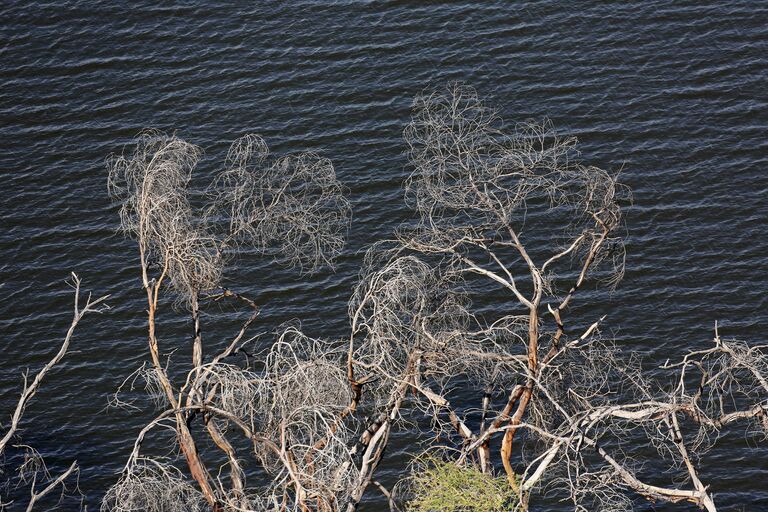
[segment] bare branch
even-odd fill
[[[217,177],[208,193],[212,200],[208,213],[209,224],[217,226],[225,225],[227,233],[222,242],[223,249],[235,244],[251,245],[262,253],[276,248],[289,265],[312,271],[323,265],[329,265],[342,249],[350,214],[349,205],[343,194],[343,188],[337,180],[331,160],[312,153],[285,156],[269,163],[266,142],[254,135],[247,135],[235,141],[230,149],[226,167]]]
[[[27,381],[27,374],[24,375],[24,385],[21,396],[12,415],[10,425],[0,441],[0,456],[4,451],[6,446],[17,430],[24,411],[32,397],[36,394],[42,381],[51,369],[59,363],[69,349],[70,343],[76,328],[84,316],[90,313],[101,313],[109,308],[103,303],[110,295],[103,296],[93,300],[89,294],[84,304],[81,303],[80,294],[80,278],[72,272],[71,276],[72,280],[71,285],[74,289],[74,312],[71,324],[57,353],[35,376],[31,383]]]

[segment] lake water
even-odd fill
[[[346,305],[364,250],[412,215],[404,205],[401,184],[408,171],[402,136],[414,94],[456,79],[472,85],[510,122],[548,117],[561,133],[578,136],[585,162],[622,171],[622,180],[633,189],[634,203],[627,211],[627,276],[613,295],[584,293],[574,311],[585,323],[607,313],[605,328],[621,347],[647,357],[648,368],[711,340],[714,321],[719,320],[722,334],[764,344],[768,312],[768,174],[768,5],[764,2],[271,2],[206,2],[4,2],[0,6],[0,283],[0,411],[10,411],[16,399],[23,367],[37,368],[54,353],[70,319],[70,291],[63,281],[74,270],[96,294],[112,293],[110,314],[86,318],[64,362],[47,380],[26,414],[23,440],[41,450],[55,469],[77,459],[82,469],[80,485],[94,511],[125,460],[137,430],[152,416],[149,410],[129,412],[107,408],[108,395],[146,358],[144,307],[135,245],[117,233],[118,216],[106,193],[104,160],[146,126],[172,131],[207,151],[194,180],[204,186],[220,163],[231,140],[249,131],[263,135],[276,153],[313,149],[331,158],[353,204],[354,216],[347,247],[336,269],[304,278],[246,254],[228,273],[229,284],[252,295],[264,307],[257,331],[268,331],[289,318],[302,318],[306,331],[317,336],[337,337],[347,330]],[[703,461],[722,510],[768,511],[768,457],[738,430]],[[166,346],[188,350],[186,318],[166,310],[161,337]],[[381,477],[387,484],[396,480],[407,442],[397,439]],[[362,511],[386,510],[377,500],[363,505]],[[540,510],[569,510],[565,505],[550,504]]]

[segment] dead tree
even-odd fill
[[[406,182],[406,197],[418,219],[370,249],[349,305],[350,333],[343,341],[309,338],[294,324],[279,329],[269,349],[252,366],[231,363],[260,311],[255,301],[222,286],[221,278],[228,256],[245,245],[306,271],[328,263],[340,252],[350,210],[329,161],[311,153],[272,159],[262,138],[247,135],[232,144],[224,168],[206,192],[210,204],[201,211],[192,207],[188,182],[201,153],[197,147],[158,132],[144,132],[124,155],[110,162],[110,190],[122,202],[122,227],[138,241],[142,280],[147,297],[151,370],[142,374],[163,404],[157,416],[140,431],[120,479],[107,493],[102,509],[115,512],[197,510],[354,512],[372,483],[395,509],[399,496],[374,479],[394,430],[404,429],[420,440],[431,438],[452,463],[497,486],[499,473],[516,496],[511,510],[526,510],[550,490],[579,512],[632,510],[632,496],[671,502],[687,501],[713,512],[716,501],[696,470],[697,457],[714,443],[723,427],[746,421],[766,430],[767,364],[765,349],[715,337],[714,345],[663,366],[674,375],[674,386],[662,390],[600,334],[601,318],[569,318],[569,308],[588,284],[614,287],[622,277],[624,258],[620,204],[629,195],[614,174],[580,162],[575,139],[559,137],[549,124],[524,123],[509,131],[472,88],[456,85],[418,97],[405,136],[413,170]],[[181,382],[173,382],[160,355],[156,327],[161,300],[169,295],[191,312],[192,368]],[[204,351],[200,303],[234,299],[251,311],[248,320],[218,354]],[[660,454],[650,462],[655,468],[678,470],[688,483],[664,485],[644,477],[623,449],[627,438]],[[144,439],[162,429],[173,430],[194,486],[173,461],[144,454]],[[196,420],[225,463],[216,469],[207,464],[189,425]],[[456,407],[454,389],[477,392],[476,407]],[[478,295],[494,297],[493,308],[476,306]],[[244,442],[254,469],[246,472]]]
[[[39,500],[58,489],[62,494],[66,492],[66,483],[79,473],[79,468],[75,460],[66,469],[57,475],[50,472],[41,454],[32,447],[21,443],[18,439],[18,432],[21,427],[24,413],[30,402],[38,391],[43,381],[51,370],[59,364],[69,349],[75,330],[82,319],[88,314],[102,312],[108,308],[104,303],[108,296],[103,296],[93,300],[89,293],[84,302],[80,295],[81,279],[72,272],[70,285],[74,290],[74,307],[73,318],[58,352],[40,369],[30,381],[28,373],[24,373],[22,392],[0,441],[0,461],[6,457],[9,446],[23,453],[23,462],[16,468],[0,468],[0,475],[6,481],[1,485],[4,491],[14,490],[18,493],[18,486],[29,489],[29,499],[25,510],[32,511]],[[0,495],[0,511],[16,503],[12,500],[7,501]],[[17,504],[15,508],[20,509]]]
[[[510,385],[508,401],[495,419],[485,425],[490,392],[483,399],[484,429],[505,428],[501,458],[511,485],[518,485],[510,460],[516,428],[527,414],[540,368],[559,352],[565,331],[564,312],[577,291],[600,264],[609,263],[612,272],[601,277],[614,283],[621,275],[623,253],[617,231],[620,226],[618,199],[621,189],[613,175],[600,169],[579,164],[574,158],[575,139],[560,139],[548,125],[525,124],[506,134],[496,113],[482,103],[473,89],[453,84],[446,90],[420,96],[415,102],[413,119],[405,131],[413,172],[406,182],[407,199],[421,216],[417,226],[401,230],[383,270],[372,265],[353,301],[348,367],[351,381],[385,377],[393,389],[416,390],[425,400],[427,410],[448,410],[448,423],[467,444],[476,436],[451,408],[439,391],[451,378],[470,374],[486,385]],[[501,287],[510,296],[497,319],[479,319],[471,310],[470,301],[454,290],[470,276],[476,276],[488,286]],[[534,205],[556,219],[569,236],[533,253],[526,245],[523,223],[527,209]],[[482,443],[476,450],[482,470],[489,470],[489,443]],[[548,316],[556,327],[552,333],[541,330]],[[432,268],[424,258],[441,259],[439,268]],[[396,409],[396,398],[388,408]],[[439,420],[436,429],[445,428]]]
[[[264,376],[224,362],[247,342],[246,331],[259,314],[256,302],[222,286],[222,271],[229,256],[245,245],[306,272],[330,262],[341,251],[350,209],[330,161],[312,152],[270,159],[265,141],[251,134],[232,143],[224,167],[205,192],[209,202],[207,208],[193,208],[189,181],[202,153],[200,149],[178,138],[155,131],[145,131],[119,156],[109,159],[109,193],[119,201],[122,229],[138,243],[142,285],[147,296],[148,344],[153,369],[143,374],[150,387],[160,392],[164,408],[158,417],[142,430],[120,481],[110,490],[104,503],[104,510],[159,510],[194,509],[204,502],[211,509],[255,510],[274,499],[306,508],[308,499],[322,503],[342,485],[333,479],[346,478],[336,462],[342,445],[338,439],[346,430],[333,425],[335,408],[320,396],[314,404],[305,404],[306,398],[321,389],[331,391],[335,387],[317,387],[316,380],[331,369],[343,380],[343,366],[321,361],[329,355],[306,337],[307,345],[286,360],[281,359],[283,342],[277,342],[268,362],[281,368]],[[170,295],[191,313],[192,339],[192,369],[183,383],[173,382],[161,354],[157,333],[158,313],[163,298]],[[221,353],[208,355],[204,350],[200,310],[201,301],[236,300],[252,312],[243,326]],[[142,440],[152,429],[171,425],[196,489],[184,483],[181,473],[167,461],[145,458],[141,453]],[[229,439],[233,428],[251,442],[265,472],[274,473],[274,485],[264,493],[247,489],[240,456]],[[202,420],[209,439],[227,457],[228,484],[208,469],[190,428],[190,421]],[[289,499],[282,494],[289,483],[293,494]]]
[[[350,304],[352,328],[347,351],[347,372],[356,407],[361,396],[368,396],[380,411],[368,430],[356,497],[370,484],[396,420],[404,414],[404,399],[431,418],[431,431],[437,445],[452,447],[456,465],[472,464],[485,473],[502,470],[519,499],[514,508],[525,511],[532,496],[552,488],[579,511],[633,509],[627,488],[651,500],[692,502],[710,511],[715,510],[713,498],[698,476],[694,458],[731,422],[753,419],[766,428],[765,359],[763,348],[715,339],[715,347],[688,354],[682,362],[664,367],[678,372],[676,388],[660,394],[630,360],[619,353],[598,334],[602,319],[568,321],[568,309],[587,282],[614,287],[622,277],[624,258],[620,204],[628,195],[613,173],[579,163],[575,139],[558,137],[549,124],[524,123],[507,132],[500,118],[468,87],[451,83],[446,89],[424,94],[415,100],[413,117],[404,134],[413,171],[406,183],[406,198],[419,215],[417,223],[399,229],[394,240],[379,244],[370,251],[361,281]],[[633,434],[642,446],[656,446],[661,457],[651,462],[661,469],[682,468],[690,487],[658,486],[642,480],[620,445]],[[460,411],[451,403],[451,391],[458,386],[478,390],[478,406]],[[492,294],[504,296],[483,312],[473,305],[472,296]],[[682,423],[694,423],[700,432],[690,440]],[[541,236],[557,228],[557,236]]]

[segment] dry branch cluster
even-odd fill
[[[710,490],[700,481],[695,463],[729,423],[749,420],[766,430],[766,358],[763,349],[716,337],[713,347],[687,354],[682,361],[663,367],[675,374],[675,386],[662,390],[599,334],[600,321],[568,320],[569,307],[586,282],[612,287],[622,278],[624,258],[620,204],[628,195],[613,173],[579,163],[575,139],[559,137],[548,124],[525,123],[507,130],[496,112],[484,105],[472,88],[456,84],[418,97],[405,135],[412,172],[406,183],[406,198],[418,218],[369,250],[349,305],[349,339],[329,342],[308,337],[295,325],[284,326],[265,355],[241,367],[230,362],[259,311],[256,302],[220,287],[224,256],[245,245],[284,256],[290,264],[311,270],[331,262],[341,249],[348,208],[330,162],[311,153],[270,160],[265,141],[249,134],[232,144],[225,167],[206,192],[211,204],[197,211],[190,206],[188,183],[200,153],[194,146],[156,132],[141,134],[132,153],[111,161],[110,188],[122,202],[123,228],[138,240],[149,315],[150,387],[166,395],[160,415],[142,430],[120,481],[109,491],[103,510],[177,510],[182,502],[187,509],[242,510],[354,511],[372,483],[384,493],[394,510],[410,499],[413,507],[440,502],[431,492],[450,497],[460,491],[421,475],[442,474],[456,483],[455,472],[441,470],[451,463],[477,482],[497,482],[502,474],[510,491],[498,502],[507,510],[527,510],[545,492],[572,503],[575,511],[631,510],[637,497],[673,502],[687,501],[711,511],[716,509]],[[169,288],[189,306],[194,326],[192,369],[182,385],[171,381],[159,351],[155,327],[161,293]],[[414,465],[413,483],[388,490],[374,478],[393,432],[399,429],[427,442],[435,470]],[[223,352],[204,359],[199,310],[201,300],[236,299],[253,313]],[[144,436],[160,426],[174,429],[186,467],[141,453]],[[655,467],[685,476],[685,484],[643,479],[628,439],[656,450]],[[198,449],[201,434],[220,450],[223,464],[214,471]],[[477,393],[477,406],[456,408],[457,393]],[[498,296],[493,309],[475,306],[477,296]],[[559,237],[541,236],[557,225]],[[195,421],[204,427],[192,434]]]
[[[246,245],[308,272],[332,260],[341,250],[350,210],[330,161],[310,152],[271,159],[265,141],[249,134],[232,143],[224,167],[201,195],[207,203],[196,208],[189,182],[201,155],[200,149],[173,136],[154,131],[143,132],[123,155],[109,160],[109,191],[121,204],[122,229],[138,241],[143,285],[147,296],[151,370],[141,372],[163,411],[140,432],[122,478],[109,492],[102,507],[107,510],[133,510],[151,506],[153,511],[200,507],[239,510],[266,509],[276,503],[315,501],[320,506],[337,494],[343,495],[354,469],[345,446],[349,443],[347,426],[335,423],[339,413],[349,402],[348,387],[338,351],[326,343],[305,337],[297,329],[284,329],[258,372],[226,362],[249,340],[244,336],[260,311],[253,301],[221,286],[224,264],[236,250]],[[192,367],[183,384],[175,383],[161,355],[156,316],[166,289],[192,313]],[[205,357],[200,316],[201,301],[232,299],[250,309],[250,317],[222,352]],[[188,485],[182,472],[166,460],[146,458],[141,451],[144,438],[156,428],[173,428],[189,474],[197,486]],[[222,451],[228,476],[211,472],[202,457],[192,426],[199,418],[208,440]],[[253,454],[271,481],[257,490],[247,486],[237,441],[250,443]],[[231,442],[232,430],[237,431],[241,439]]]
[[[263,139],[249,134],[232,144],[223,167],[207,190],[196,195],[188,187],[202,151],[176,137],[148,130],[109,164],[109,190],[121,205],[122,228],[138,242],[143,287],[147,295],[149,367],[140,372],[159,408],[158,415],[138,433],[124,471],[103,502],[104,511],[355,511],[371,485],[383,492],[393,509],[458,511],[483,502],[495,510],[529,510],[544,494],[572,504],[574,511],[630,511],[640,499],[690,503],[716,511],[714,496],[698,476],[698,460],[730,424],[744,423],[768,434],[768,361],[764,348],[723,339],[716,333],[713,345],[662,366],[674,383],[666,388],[600,335],[600,319],[569,318],[569,308],[587,286],[615,286],[623,276],[622,205],[628,194],[612,173],[580,163],[574,138],[560,138],[549,124],[526,123],[508,128],[470,87],[455,84],[417,97],[405,135],[412,172],[406,181],[406,198],[417,218],[369,250],[349,304],[350,335],[342,340],[319,340],[303,334],[298,325],[283,326],[265,351],[243,363],[234,363],[260,310],[256,301],[223,287],[224,264],[243,246],[309,272],[332,261],[341,251],[350,209],[330,161],[313,153],[272,158]],[[180,346],[157,336],[161,308],[174,301],[190,312],[192,367],[181,380],[164,354]],[[200,310],[206,302],[232,300],[250,312],[246,321],[218,353],[206,352]],[[375,477],[395,430],[427,443],[427,453],[409,466],[416,476],[388,490]],[[178,450],[161,455],[145,453],[145,439],[164,430],[172,431]],[[470,498],[485,481],[493,493],[483,501]],[[644,467],[638,456],[656,453]]]

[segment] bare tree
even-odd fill
[[[436,445],[454,449],[453,462],[489,473],[502,469],[519,501],[514,508],[524,511],[535,494],[550,492],[572,502],[576,511],[633,509],[627,488],[651,500],[691,502],[710,511],[715,510],[714,499],[695,468],[697,457],[717,439],[721,427],[750,418],[766,428],[765,350],[716,337],[714,347],[688,354],[682,362],[663,367],[677,372],[675,388],[660,392],[648,376],[599,335],[601,318],[592,323],[567,320],[567,310],[587,281],[613,287],[622,277],[624,258],[620,202],[629,195],[612,173],[579,162],[574,139],[558,137],[549,124],[524,123],[507,132],[500,118],[468,87],[453,83],[445,89],[424,94],[415,100],[413,118],[404,133],[413,170],[405,185],[408,202],[420,215],[417,223],[399,229],[396,239],[373,247],[350,306],[352,328],[348,349],[348,379],[357,398],[364,387],[381,412],[369,426],[369,440],[357,488],[359,496],[370,482],[407,395],[412,395],[409,405],[427,414]],[[664,486],[641,479],[625,439],[656,448],[660,456],[649,463],[687,478],[690,487]],[[477,408],[458,409],[451,403],[451,391],[468,387],[478,392]],[[472,296],[501,293],[507,298],[485,311],[472,306]],[[541,235],[559,227],[558,237]],[[490,451],[499,442],[498,455]]]
[[[0,468],[0,476],[7,472],[8,474],[2,487],[5,491],[22,486],[29,489],[29,500],[26,507],[27,512],[32,511],[39,500],[59,488],[62,493],[66,492],[65,483],[78,473],[79,469],[76,462],[72,462],[67,469],[58,474],[51,474],[41,454],[31,446],[19,443],[17,438],[25,410],[38,391],[43,381],[51,370],[59,364],[69,349],[75,330],[82,319],[89,313],[102,312],[109,307],[103,303],[108,297],[106,295],[93,300],[90,294],[82,302],[80,294],[81,279],[72,272],[70,285],[74,290],[74,307],[73,318],[58,352],[38,371],[30,382],[28,373],[24,373],[22,393],[0,440],[0,459],[5,459],[9,446],[23,453],[23,460],[17,469]],[[13,500],[7,501],[0,495],[0,511],[14,504]]]
[[[673,387],[662,387],[599,333],[603,318],[569,318],[569,309],[586,285],[612,287],[623,277],[622,202],[630,196],[615,174],[580,162],[575,139],[559,137],[549,124],[524,123],[509,129],[470,87],[455,84],[418,97],[405,136],[413,170],[406,182],[406,198],[418,218],[369,250],[349,305],[350,333],[344,340],[315,340],[290,323],[277,331],[268,349],[245,364],[234,364],[231,357],[252,339],[245,335],[260,311],[255,301],[222,286],[223,267],[229,256],[245,245],[306,272],[328,263],[340,252],[350,210],[329,160],[310,153],[272,159],[263,139],[250,134],[232,144],[224,168],[205,192],[209,205],[193,209],[188,186],[200,149],[160,132],[144,132],[126,154],[110,162],[110,189],[122,203],[122,227],[138,240],[143,286],[147,295],[151,371],[139,372],[161,405],[158,415],[139,432],[123,473],[102,504],[105,511],[191,510],[355,512],[372,483],[395,510],[413,493],[412,508],[423,511],[437,501],[424,494],[436,489],[445,497],[455,491],[433,478],[429,464],[411,463],[418,477],[390,491],[374,477],[398,428],[438,450],[425,459],[455,478],[493,488],[493,509],[528,510],[545,493],[571,503],[576,512],[631,510],[636,498],[691,503],[714,512],[715,498],[699,476],[697,462],[726,426],[742,421],[767,432],[768,364],[764,348],[716,337],[713,345],[662,367],[675,378]],[[159,301],[168,291],[192,313],[192,367],[182,382],[174,383],[160,354],[156,328]],[[218,354],[203,351],[201,302],[235,300],[251,312],[246,322]],[[144,438],[166,428],[173,432],[195,486],[189,484],[175,461],[143,453]],[[632,451],[654,447],[653,467],[674,474],[671,483],[643,473]],[[191,425],[196,420],[222,463],[200,453]],[[456,391],[477,393],[477,404],[457,407]],[[479,307],[477,297],[495,297],[493,307]]]
[[[559,352],[565,330],[562,314],[589,275],[606,262],[609,270],[600,277],[612,283],[621,278],[623,253],[617,231],[620,226],[618,199],[621,189],[613,175],[600,169],[582,165],[574,157],[575,139],[560,139],[548,125],[524,124],[507,134],[497,114],[481,102],[473,89],[452,83],[447,90],[426,94],[415,100],[413,119],[404,132],[414,170],[406,183],[407,199],[421,217],[416,227],[401,229],[393,246],[385,252],[383,270],[372,264],[355,296],[351,310],[353,320],[348,363],[351,380],[370,379],[391,383],[389,389],[408,388],[418,391],[424,400],[424,408],[435,413],[435,428],[440,432],[452,427],[466,444],[477,437],[453,410],[441,391],[453,379],[470,376],[485,392],[482,402],[482,431],[505,427],[501,459],[511,485],[517,487],[517,477],[510,461],[513,438],[534,394],[538,372]],[[511,302],[497,318],[481,318],[472,312],[468,296],[459,291],[471,275],[483,280],[477,286],[501,287],[509,293]],[[559,223],[568,237],[534,253],[525,245],[523,229],[529,208],[534,206]],[[510,386],[508,400],[496,419],[486,424],[489,400],[497,386]],[[489,442],[476,446],[482,471],[489,471]],[[556,327],[552,333],[542,331],[544,317],[549,313]],[[446,423],[440,419],[437,411],[447,411]],[[541,221],[541,217],[527,220],[531,225]],[[438,258],[438,268],[427,263]]]
[[[333,409],[328,410],[321,397],[303,412],[299,404],[318,390],[333,391],[312,383],[326,371],[336,368],[343,381],[343,366],[320,362],[327,355],[313,342],[284,361],[275,350],[267,364],[281,368],[267,375],[255,375],[250,370],[223,362],[250,340],[244,337],[260,311],[256,302],[221,286],[224,263],[239,247],[248,246],[307,272],[330,262],[341,251],[350,209],[330,161],[310,152],[271,160],[265,141],[254,135],[246,135],[232,144],[224,166],[205,193],[209,200],[207,208],[195,209],[189,182],[203,151],[181,139],[155,131],[141,133],[122,155],[109,159],[109,192],[120,202],[122,230],[138,241],[142,282],[148,305],[148,342],[153,371],[143,373],[149,387],[161,392],[164,411],[141,432],[120,482],[111,490],[103,507],[108,510],[133,510],[140,502],[166,511],[169,497],[180,495],[179,501],[203,499],[212,508],[250,509],[267,499],[284,499],[277,491],[290,484],[297,496],[290,501],[325,500],[339,484],[333,478],[344,478],[335,462],[343,429],[334,425]],[[157,315],[164,292],[169,292],[192,313],[192,369],[182,385],[173,382],[161,355],[157,333]],[[236,300],[250,310],[252,314],[224,350],[209,358],[205,358],[200,315],[201,300]],[[139,454],[144,437],[155,428],[170,424],[198,490],[194,492],[180,483],[180,473],[166,461],[149,459]],[[251,443],[266,472],[275,473],[272,491],[257,494],[246,488],[239,454],[226,435],[233,426]],[[209,438],[227,457],[229,484],[212,474],[201,455],[189,424],[200,417]],[[301,362],[310,353],[313,359]]]

